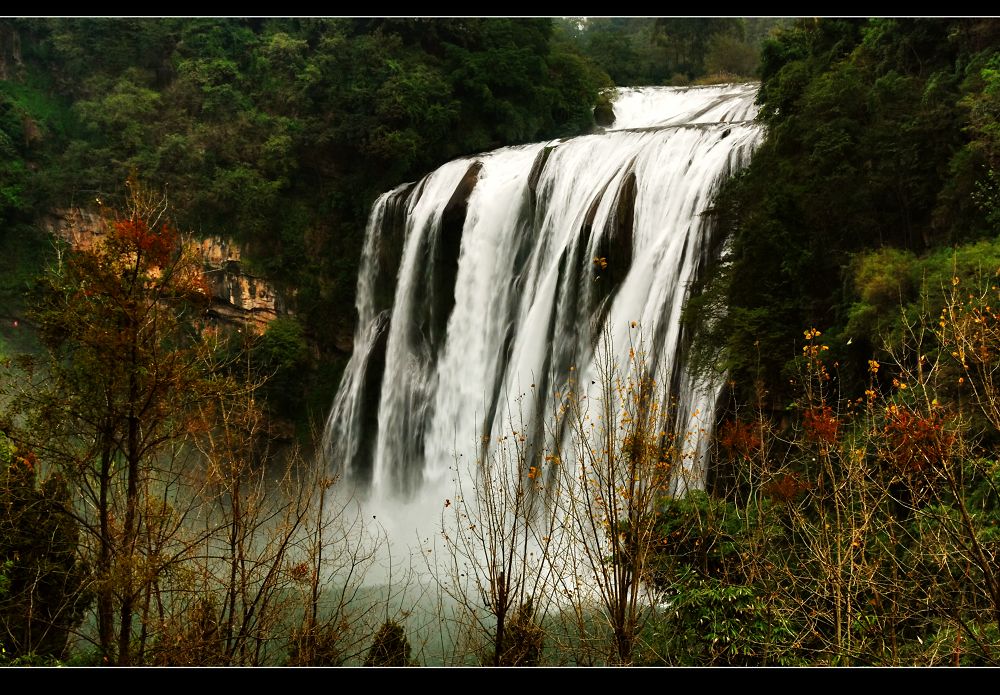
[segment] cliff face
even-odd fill
[[[221,321],[241,326],[250,325],[261,333],[269,323],[280,315],[290,313],[284,299],[268,281],[245,272],[242,260],[242,249],[238,244],[220,237],[210,237],[202,240],[192,239],[185,242],[186,248],[202,258],[205,276],[212,294],[212,313]],[[86,250],[107,233],[107,221],[92,211],[76,208],[68,208],[55,211],[42,221],[42,226],[51,234],[69,243],[73,249]]]
[[[268,323],[282,314],[289,313],[286,304],[273,286],[265,279],[251,275],[245,271],[242,262],[242,248],[230,240],[217,237],[212,237],[201,240],[188,242],[203,259],[205,273],[213,298],[213,310],[222,321],[241,323],[251,320],[262,332]]]
[[[89,250],[95,242],[107,233],[106,221],[93,212],[77,208],[69,208],[54,211],[40,222],[40,226],[50,234],[67,242],[75,250]]]

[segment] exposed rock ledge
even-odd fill
[[[262,332],[269,322],[281,315],[290,313],[284,300],[267,280],[247,274],[242,267],[242,249],[236,242],[218,237],[210,237],[200,240],[191,240],[185,243],[203,258],[205,275],[212,293],[212,313],[224,322],[241,325],[250,325]],[[41,226],[51,234],[69,243],[72,248],[82,250],[90,249],[96,241],[107,233],[107,224],[104,218],[94,212],[78,208],[58,209],[41,221]]]

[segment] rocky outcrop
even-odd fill
[[[271,320],[289,312],[283,299],[272,285],[266,280],[246,272],[242,260],[242,249],[240,245],[220,237],[210,237],[199,241],[188,242],[195,252],[203,258],[205,275],[213,298],[212,312],[221,320],[236,323],[244,323],[250,320],[262,331]]]
[[[447,324],[455,304],[455,284],[457,279],[462,237],[468,210],[468,201],[479,179],[479,174],[484,164],[477,160],[471,163],[443,210],[441,215],[440,230],[432,250],[430,279],[432,284],[431,305],[432,312],[430,337],[435,350],[443,344],[446,333]]]
[[[594,109],[594,120],[596,125],[602,127],[611,127],[614,123],[616,118],[611,99],[608,94],[602,94],[598,96],[598,101]]]
[[[250,319],[262,332],[268,323],[287,311],[277,292],[266,280],[243,273],[238,266],[228,264],[222,268],[213,268],[206,265],[206,274],[213,297],[212,311],[219,319],[230,322],[245,322]]]
[[[107,224],[106,220],[94,212],[80,208],[68,208],[54,211],[40,221],[40,226],[50,234],[68,243],[73,250],[90,250],[98,240],[107,234]]]
[[[242,247],[233,241],[219,237],[209,237],[201,240],[191,239],[185,242],[186,249],[202,258],[205,277],[212,295],[211,314],[221,321],[244,326],[248,324],[262,333],[270,321],[289,312],[285,299],[266,279],[249,274],[244,267]],[[68,208],[55,211],[42,221],[42,227],[55,237],[65,240],[75,250],[90,250],[108,231],[107,220],[95,212],[79,208]]]

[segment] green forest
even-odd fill
[[[440,19],[16,20],[0,20],[3,48],[2,97],[3,169],[0,176],[4,284],[0,306],[16,302],[44,264],[48,242],[29,231],[50,210],[102,201],[113,206],[128,196],[123,183],[131,176],[168,195],[170,215],[182,230],[230,238],[247,247],[246,271],[275,283],[295,306],[262,354],[262,368],[281,372],[268,388],[278,409],[305,429],[324,415],[348,354],[354,319],[354,292],[366,218],[375,196],[401,183],[414,180],[449,159],[502,146],[589,132],[601,90],[616,84],[684,84],[710,74],[753,74],[762,20],[751,20],[750,32],[739,20],[592,20],[583,31],[573,20]]]
[[[100,665],[412,665],[955,666],[1000,664],[1000,381],[1000,21],[994,19],[664,18],[40,19],[0,19],[0,665]],[[455,158],[509,145],[596,132],[618,86],[712,84],[758,80],[762,143],[747,168],[724,182],[709,211],[717,244],[683,311],[693,367],[726,378],[706,490],[670,494],[674,451],[658,436],[650,385],[607,365],[604,403],[620,402],[628,422],[600,444],[578,401],[566,400],[570,435],[604,453],[577,467],[596,486],[541,506],[572,452],[499,451],[487,457],[474,494],[450,497],[444,510],[460,531],[439,541],[450,579],[426,589],[417,568],[375,581],[386,536],[371,532],[332,475],[312,465],[313,448],[352,348],[355,291],[367,215],[376,196]],[[239,272],[271,283],[283,306],[264,331],[238,330],[209,318],[210,290],[190,239],[226,238],[243,249]],[[594,595],[541,596],[542,558],[566,555],[556,522],[572,527]],[[46,219],[78,207],[104,222],[108,234],[91,248],[78,250],[49,234]],[[440,614],[420,618],[415,593]]]

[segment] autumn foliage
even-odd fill
[[[893,404],[887,407],[883,432],[886,444],[886,458],[900,473],[909,474],[931,471],[941,466],[951,455],[951,449],[955,441],[955,435],[947,430],[945,417],[937,408],[928,413],[917,412],[908,407]]]
[[[759,451],[762,444],[759,429],[754,423],[750,423],[739,420],[727,420],[721,425],[718,435],[718,442],[730,457],[738,457],[749,458]]]
[[[94,572],[100,652],[108,662],[133,663],[133,635],[141,604],[149,599],[162,559],[143,545],[160,532],[171,505],[156,498],[158,487],[172,476],[163,467],[192,436],[205,432],[216,396],[229,388],[213,367],[213,345],[202,332],[208,295],[199,260],[185,251],[179,234],[165,220],[166,204],[162,197],[130,181],[128,202],[122,212],[108,211],[108,233],[89,248],[68,252],[46,277],[34,317],[49,357],[32,389],[25,389],[14,403],[31,417],[31,427],[23,435],[29,444],[71,483],[84,533],[85,554]]]
[[[803,428],[807,439],[823,446],[830,446],[837,442],[840,422],[829,405],[821,405],[808,408],[803,412],[802,419]]]
[[[157,229],[151,229],[147,220],[132,218],[115,221],[110,239],[112,244],[119,244],[129,251],[142,256],[151,267],[163,268],[169,264],[177,248],[178,234],[166,223],[161,223]]]

